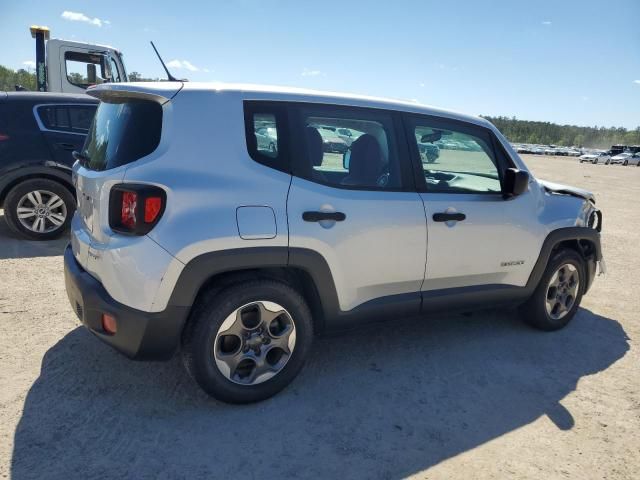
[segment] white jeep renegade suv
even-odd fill
[[[69,300],[80,319],[95,335],[132,359],[167,359],[180,349],[187,370],[207,393],[230,403],[263,400],[285,387],[301,369],[315,333],[360,322],[430,314],[435,311],[467,310],[505,305],[522,306],[521,315],[531,324],[546,331],[561,328],[574,316],[602,261],[600,242],[601,216],[589,192],[536,180],[497,129],[483,119],[401,102],[290,89],[251,86],[167,82],[99,85],[87,91],[101,100],[83,151],[75,153],[74,179],[79,207],[73,219],[71,243],[65,253],[65,279]],[[343,128],[352,132],[351,143],[341,151],[327,139]],[[440,147],[437,161],[423,161],[424,144]]]

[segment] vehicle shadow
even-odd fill
[[[544,334],[522,325],[513,312],[486,312],[468,317],[460,316],[439,317],[426,321],[397,321],[346,335],[318,338],[306,368],[288,389],[263,403],[245,406],[226,405],[206,397],[186,375],[178,358],[166,363],[135,363],[124,359],[81,328],[72,331],[44,355],[40,376],[28,393],[15,437],[11,471],[13,478],[123,477],[144,478],[292,478],[400,478],[421,471],[548,415],[560,431],[574,428],[574,418],[559,402],[573,390],[581,378],[604,370],[623,357],[629,348],[627,336],[618,322],[583,309],[565,330]]]
[[[23,239],[12,232],[7,225],[4,216],[4,212],[0,208],[0,259],[23,258],[27,258],[51,256],[57,256],[62,255],[66,246],[69,242],[68,233],[57,239],[46,241],[34,241]]]

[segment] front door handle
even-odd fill
[[[435,213],[432,218],[436,222],[458,221],[462,221],[466,219],[466,215],[462,213],[448,213],[445,212],[441,213]]]
[[[346,215],[341,212],[331,212],[311,211],[307,211],[302,214],[303,220],[307,222],[318,222],[324,220],[343,221],[346,219]]]
[[[76,150],[76,146],[74,144],[66,143],[58,143],[55,145],[65,150],[71,151]]]

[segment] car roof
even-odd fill
[[[48,92],[15,91],[17,92],[0,92],[0,102],[24,102],[33,104],[44,103],[80,103],[97,104],[98,100],[87,95],[83,94],[56,93]]]
[[[480,117],[469,115],[454,111],[439,108],[410,101],[340,92],[323,91],[293,87],[262,85],[243,83],[213,83],[185,82],[183,91],[207,91],[226,92],[240,94],[247,99],[275,100],[296,102],[319,103],[386,109],[413,113],[442,116],[486,126],[491,123]]]
[[[472,123],[494,129],[493,125],[488,121],[480,117],[408,101],[346,93],[320,91],[294,87],[261,85],[245,83],[162,82],[154,82],[105,83],[92,87],[87,91],[93,96],[100,97],[111,91],[120,92],[129,92],[137,94],[148,94],[169,100],[175,96],[184,92],[196,93],[210,93],[236,95],[246,100],[280,101],[329,104],[360,107],[377,108],[412,113],[431,115]]]

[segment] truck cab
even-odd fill
[[[62,93],[84,93],[89,86],[105,83],[119,83],[128,81],[127,75],[121,52],[114,48],[109,46],[57,39],[49,39],[49,28],[33,26],[30,28],[32,36],[36,41],[36,74],[38,91],[44,91]]]
[[[109,46],[99,45],[92,45],[84,43],[57,39],[53,39],[48,41],[47,50],[47,90],[52,92],[73,93],[84,93],[89,86],[108,82],[112,83],[127,82],[127,77],[122,55],[119,51]]]

